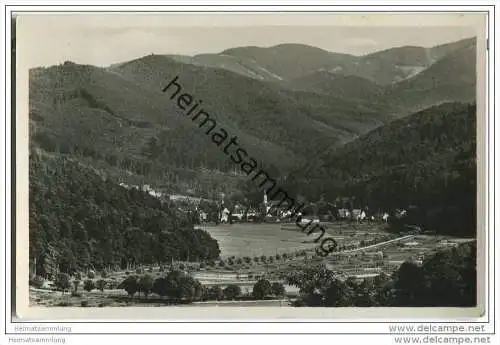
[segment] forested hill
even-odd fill
[[[330,200],[340,196],[355,196],[357,207],[368,206],[374,209],[388,209],[403,208],[412,205],[417,206],[422,212],[420,222],[430,228],[458,234],[471,235],[475,232],[476,183],[476,104],[449,103],[430,108],[376,129],[345,146],[325,154],[322,159],[324,163],[322,168],[310,169],[312,176],[295,177],[298,194],[317,193],[323,192]]]
[[[49,275],[57,271],[70,273],[91,268],[100,269],[107,267],[125,267],[129,264],[143,264],[167,262],[172,259],[185,260],[201,260],[218,258],[220,251],[217,241],[204,231],[194,229],[191,216],[178,212],[174,207],[138,190],[126,189],[111,181],[103,178],[91,169],[76,161],[60,156],[52,156],[40,150],[32,149],[30,157],[29,184],[30,188],[29,219],[30,239],[30,265],[35,264],[37,275]]]
[[[475,104],[471,105],[456,103],[448,103],[440,106],[432,107],[408,117],[397,120],[376,129],[342,147],[335,150],[324,157],[325,167],[329,172],[342,170],[346,174],[360,178],[364,176],[378,175],[391,167],[429,161],[436,156],[448,155],[452,156],[463,150],[475,149],[476,123],[476,111]]]

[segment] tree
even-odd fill
[[[96,282],[96,286],[98,290],[99,289],[102,293],[103,292],[107,284],[107,283],[104,279],[100,279]]]
[[[95,285],[93,280],[89,279],[87,279],[86,281],[85,279],[84,285],[84,289],[88,292],[89,292],[94,289],[95,289]]]
[[[73,282],[74,290],[73,290],[75,294],[77,293],[79,285],[80,285],[80,280],[76,279]]]
[[[149,275],[145,275],[141,277],[138,282],[138,291],[143,293],[146,299],[152,290],[154,282],[151,276]]]
[[[394,283],[395,293],[395,302],[397,306],[419,306],[422,300],[424,289],[426,285],[426,280],[422,268],[411,262],[404,262],[395,273]]]
[[[210,287],[207,292],[207,296],[209,299],[222,300],[224,297],[224,293],[222,289],[218,286],[217,285]]]
[[[70,285],[69,275],[65,273],[58,273],[56,277],[55,284],[56,288],[62,291],[63,293],[63,295],[65,291],[69,289]]]
[[[297,271],[289,274],[286,278],[288,284],[298,287],[301,293],[310,294],[315,293],[319,293],[324,290],[333,282],[334,278],[333,272],[327,269],[325,265],[316,265],[318,266],[309,267],[301,271]]]
[[[39,276],[36,276],[31,279],[30,278],[29,284],[35,287],[36,288],[41,288],[43,286],[44,280],[43,278]]]
[[[276,296],[281,297],[285,295],[285,288],[283,284],[278,282],[274,282],[276,283],[272,283],[271,288],[272,294]]]
[[[229,284],[223,291],[223,293],[226,298],[230,300],[233,300],[240,295],[241,295],[241,289],[239,285],[233,284]]]
[[[373,283],[375,292],[374,303],[375,306],[392,306],[393,294],[392,288],[393,286],[393,282],[389,276],[383,273],[375,277]]]
[[[264,279],[261,279],[254,284],[252,295],[257,299],[262,299],[267,296],[271,294],[272,290],[271,284],[268,280]]]
[[[131,298],[138,290],[138,281],[137,276],[128,276],[122,283],[123,288],[128,294]]]
[[[165,295],[175,299],[191,301],[201,298],[203,291],[201,283],[197,280],[191,277],[180,271],[174,270],[169,273],[165,279],[165,281],[159,281],[156,288],[160,287],[159,284],[164,284],[162,293]]]
[[[351,301],[349,299],[348,287],[347,284],[335,278],[324,291],[325,303],[325,307],[344,307],[349,306]]]
[[[163,277],[159,277],[153,282],[152,291],[152,292],[157,294],[162,297],[167,296],[168,294],[168,284],[167,279]]]

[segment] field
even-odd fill
[[[313,240],[318,236],[313,234],[309,236],[301,231],[294,223],[283,224],[277,223],[251,224],[250,223],[237,223],[231,225],[227,224],[216,226],[201,225],[198,227],[205,230],[218,241],[221,251],[221,257],[226,258],[231,256],[242,257],[247,256],[251,257],[265,255],[267,256],[272,255],[292,252],[305,249],[313,249],[317,245]],[[325,223],[326,230],[327,235],[332,237],[339,242],[350,242],[367,238],[371,238],[384,235],[384,225],[367,223],[363,224],[347,223]]]
[[[233,256],[242,257],[247,256],[251,257],[265,255],[267,256],[279,253],[288,253],[298,250],[314,248],[314,244],[309,236],[299,231],[289,231],[281,230],[281,225],[277,223],[254,224],[243,223],[239,224],[227,224],[216,226],[198,226],[205,230],[219,242],[219,246],[221,250],[221,258]]]

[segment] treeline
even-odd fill
[[[182,192],[186,189],[195,189],[198,195],[209,196],[215,191],[222,191],[226,192],[236,184],[238,177],[234,176],[232,181],[226,177],[234,168],[234,164],[222,159],[219,151],[215,154],[205,153],[206,147],[200,147],[197,155],[186,155],[185,145],[191,145],[188,141],[182,145],[174,140],[159,142],[156,137],[151,137],[139,156],[123,152],[95,147],[93,143],[82,140],[70,140],[66,138],[59,138],[49,131],[37,130],[32,133],[32,143],[48,152],[72,156],[79,159],[91,159],[95,165],[106,167],[106,169],[134,173],[139,178],[151,181],[161,181],[162,185],[167,185],[169,190],[173,192]],[[205,169],[207,173],[212,172],[218,172],[220,176],[216,174],[206,174],[205,178],[200,178],[200,168]]]
[[[76,277],[73,281],[67,273],[60,273],[56,275],[52,289],[60,291],[64,294],[67,291],[71,291],[71,297],[83,297],[78,288],[83,285],[83,289],[88,292],[97,289],[103,292],[107,289],[124,289],[128,296],[127,300],[133,299],[143,302],[160,302],[172,304],[189,303],[197,301],[247,300],[257,300],[279,298],[283,298],[286,293],[284,285],[279,282],[272,283],[266,279],[259,279],[253,286],[252,291],[243,292],[239,284],[229,284],[224,287],[217,285],[208,286],[201,284],[199,280],[180,270],[173,270],[166,272],[160,266],[160,271],[156,278],[151,274],[136,275],[126,271],[126,278],[118,283],[116,279],[99,279],[89,278],[82,281],[81,277]],[[29,281],[30,285],[37,288],[43,288],[44,279],[38,276]],[[87,301],[82,301],[82,306],[89,306]],[[70,306],[66,301],[62,306]],[[120,295],[114,298],[123,299]]]
[[[144,192],[134,189],[126,189],[77,162],[63,157],[52,157],[32,149],[30,156],[29,187],[30,186],[29,214],[30,237],[30,264],[37,275],[50,276],[57,272],[73,273],[90,269],[101,269],[107,267],[127,267],[132,265],[159,263],[175,260],[199,261],[219,258],[219,244],[207,232],[193,228],[193,219],[190,215],[179,212],[172,204],[164,203]]]
[[[382,274],[373,278],[358,280],[351,278],[344,280],[337,279],[332,272],[321,265],[292,273],[287,277],[288,284],[298,286],[303,297],[295,304],[299,306],[335,307],[472,307],[476,306],[477,279],[476,274],[476,243],[471,244],[464,244],[450,250],[439,252],[424,261],[421,266],[411,262],[404,262],[392,276]]]
[[[379,128],[340,148],[321,157],[323,165],[319,164],[312,169],[306,169],[310,174],[305,176],[300,170],[288,179],[289,190],[314,201],[318,195],[324,195],[326,200],[333,201],[338,197],[350,196],[355,198],[354,207],[359,208],[367,206],[372,210],[381,211],[393,211],[399,208],[413,207],[419,215],[412,220],[418,220],[419,224],[432,230],[470,236],[475,234],[476,210],[476,104],[459,104],[451,103],[427,109]]]

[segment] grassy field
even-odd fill
[[[226,258],[232,256],[242,257],[247,256],[251,257],[265,255],[267,256],[279,253],[288,253],[298,250],[315,248],[311,237],[299,231],[293,231],[281,230],[280,223],[250,224],[243,223],[230,225],[226,224],[217,226],[205,226],[201,225],[200,227],[210,233],[219,243],[222,258]]]
[[[210,233],[219,243],[222,258],[233,256],[240,257],[248,256],[251,257],[265,255],[267,256],[279,253],[288,253],[304,249],[313,249],[317,244],[312,241],[318,236],[314,235],[309,236],[301,231],[295,224],[266,223],[262,224],[240,223],[242,224],[225,224],[217,226],[209,226],[203,225],[198,226]],[[326,228],[327,235],[332,237],[339,242],[349,242],[354,239],[372,238],[384,234],[384,225],[366,223],[362,224],[350,223],[327,223],[323,224]]]

